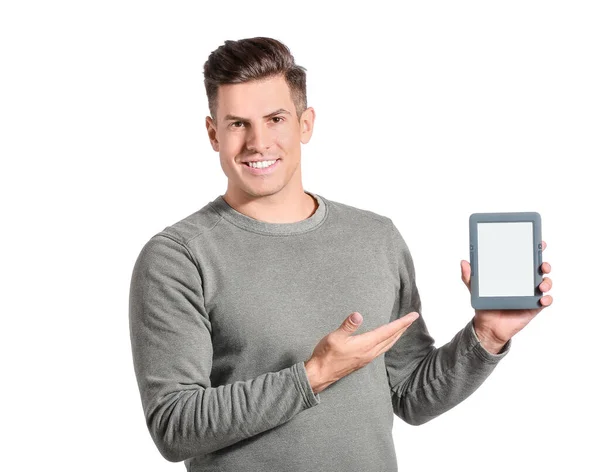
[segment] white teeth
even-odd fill
[[[272,165],[277,161],[275,160],[271,160],[273,161],[252,162],[247,163],[250,167],[257,168],[264,168],[268,167]]]

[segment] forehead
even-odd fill
[[[237,84],[227,84],[219,86],[217,104],[218,108],[217,113],[220,121],[227,114],[251,118],[259,118],[277,109],[282,108],[295,112],[295,108],[291,96],[290,90],[285,80],[282,76],[279,76],[267,79],[258,80]]]

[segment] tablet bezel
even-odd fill
[[[542,260],[541,217],[538,212],[514,212],[510,213],[473,213],[469,219],[470,247],[471,280],[470,284],[471,292],[471,304],[474,309],[481,310],[510,310],[538,308],[542,307],[540,300],[543,295],[539,288],[542,281],[543,275],[541,270]],[[501,223],[503,222],[533,222],[533,245],[532,249],[534,261],[534,296],[479,297],[478,262],[478,238],[477,223]]]

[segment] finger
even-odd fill
[[[543,292],[548,292],[552,287],[552,281],[550,278],[546,277],[545,276],[539,286],[539,289]]]
[[[378,344],[371,349],[371,354],[373,358],[377,357],[382,353],[388,351],[404,333],[408,328],[401,330],[392,337]]]
[[[387,340],[395,335],[399,331],[408,328],[420,315],[416,312],[412,312],[393,321],[368,332],[358,335],[353,336],[354,339],[357,339],[370,345],[375,345]]]
[[[547,246],[546,242],[542,240],[542,251],[544,251],[545,250]]]
[[[551,269],[551,265],[547,262],[543,262],[541,266],[542,271],[545,275],[546,274],[550,273]]]
[[[463,281],[463,282],[470,290],[470,274],[471,272],[470,263],[464,260],[461,260],[461,277]]]
[[[553,297],[549,295],[547,295],[542,297],[541,296],[540,303],[545,307],[549,306],[551,305],[553,301]]]

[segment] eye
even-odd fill
[[[243,123],[242,124],[244,123],[240,121],[235,121],[237,122],[232,122],[230,126],[235,127],[233,128],[237,128],[240,126],[234,126],[237,124]]]
[[[276,123],[279,123],[284,121],[286,120],[282,117],[280,116],[276,116],[271,119],[276,120],[282,120],[280,121],[276,121]]]

